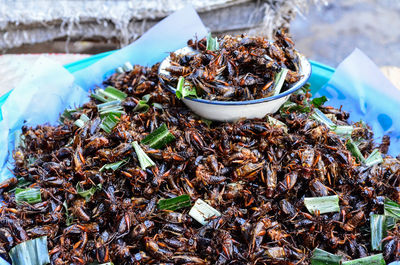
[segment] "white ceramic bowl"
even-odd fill
[[[291,94],[304,86],[310,77],[311,73],[311,66],[308,60],[302,54],[298,53],[299,61],[299,72],[302,77],[299,81],[293,84],[291,88],[275,96],[260,99],[243,101],[218,101],[202,99],[182,98],[183,102],[195,113],[200,116],[209,120],[220,121],[226,121],[230,122],[245,118],[249,119],[254,118],[263,118],[266,114],[275,113],[288,99]],[[169,72],[165,69],[170,66],[170,56],[162,61],[159,67],[159,73],[168,76]],[[188,54],[196,52],[189,47],[185,47],[174,52],[177,54]],[[166,84],[160,76],[160,80],[163,86],[175,94],[175,88]]]

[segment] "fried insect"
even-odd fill
[[[269,124],[268,119],[241,120],[235,123],[216,123],[208,124],[190,111],[171,93],[160,88],[156,65],[152,67],[135,66],[132,71],[112,76],[104,82],[124,92],[129,96],[121,104],[125,113],[111,133],[104,132],[99,126],[101,120],[96,105],[101,103],[93,100],[78,109],[59,126],[40,125],[35,128],[23,127],[24,144],[15,153],[15,178],[2,182],[0,188],[6,201],[0,211],[0,255],[10,261],[7,252],[18,243],[47,234],[51,264],[93,264],[111,262],[121,264],[309,264],[312,251],[316,247],[353,259],[370,255],[368,228],[370,212],[382,213],[385,196],[400,203],[400,160],[384,155],[383,162],[368,168],[356,163],[341,137],[299,111],[282,111],[272,117],[286,124],[288,130]],[[253,65],[279,69],[283,64],[295,72],[294,60],[290,50],[293,45],[284,35],[279,35],[276,46],[265,43],[264,52],[258,49],[263,40],[243,37],[238,44],[243,48],[235,53],[233,40],[225,39],[225,53],[205,52],[204,40],[190,43],[202,52],[199,57],[174,58],[185,67],[177,66],[171,70],[194,78],[207,89],[229,94],[228,86],[218,78],[228,74],[239,88],[241,82],[250,97],[255,95],[251,89],[263,85],[267,94],[270,89],[257,75],[242,72],[242,65]],[[189,215],[189,207],[173,211],[159,209],[157,202],[161,199],[169,199],[185,194],[189,195],[192,204],[199,198],[220,212],[221,216],[208,218],[204,227]],[[142,169],[132,145],[134,141],[139,142],[164,123],[176,139],[161,149],[154,149],[143,145],[144,152],[155,162],[155,166]],[[303,197],[338,195],[340,199],[340,213],[310,214],[304,206]],[[33,204],[17,202],[12,188],[20,186],[19,179],[24,179],[30,187],[40,189],[43,201]],[[382,241],[384,256],[388,263],[399,259],[400,241],[397,227]],[[354,137],[358,139],[361,152],[366,156],[372,152],[372,135],[366,127],[355,123]],[[343,111],[322,106],[324,114],[335,115],[337,123],[346,124],[347,115]],[[135,107],[145,95],[149,95],[147,112],[135,111]],[[81,129],[73,124],[83,113],[92,120]],[[300,104],[309,98],[309,93],[291,95],[291,101]],[[268,58],[255,63],[256,55],[265,52],[277,61],[271,63]],[[190,65],[207,63],[209,68],[190,73]],[[121,161],[120,167],[103,169],[104,165]],[[380,149],[384,152],[388,143],[386,139]],[[229,51],[235,59],[225,55]]]
[[[171,54],[171,65],[165,69],[171,74],[168,78],[161,76],[165,82],[176,87],[178,78],[182,76],[188,82],[194,85],[197,89],[197,94],[202,98],[210,100],[235,101],[251,100],[268,97],[274,94],[277,74],[284,68],[288,69],[284,85],[282,92],[290,88],[290,85],[296,82],[300,79],[298,60],[293,43],[289,37],[282,30],[275,35],[275,42],[270,42],[265,38],[261,37],[235,36],[224,36],[220,41],[220,48],[215,51],[210,51],[205,49],[207,40],[204,38],[200,40],[189,40],[188,45],[198,52],[197,54],[185,55]]]

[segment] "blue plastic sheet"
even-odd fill
[[[194,9],[190,7],[186,7],[164,19],[144,34],[136,41],[130,45],[122,49],[84,69],[74,73],[77,83],[86,89],[93,88],[94,84],[100,85],[104,79],[114,72],[117,67],[128,61],[134,64],[138,64],[146,66],[150,66],[163,60],[169,53],[174,51],[187,45],[187,40],[196,36],[200,38],[206,36],[207,31]]]
[[[363,121],[372,127],[376,141],[380,143],[384,135],[389,135],[391,139],[389,154],[393,156],[400,154],[400,90],[395,87],[382,73],[378,67],[359,49],[355,49],[337,68],[332,77],[326,85],[318,91],[315,97],[325,95],[329,100],[327,104],[338,108],[342,106],[344,110],[350,112],[350,120],[354,122]]]
[[[152,65],[164,59],[169,53],[185,46],[188,39],[195,37],[201,38],[207,35],[207,30],[194,9],[188,6],[167,17],[152,28],[139,39],[126,47],[104,58],[84,69],[71,74],[61,65],[42,57],[33,65],[32,70],[11,93],[2,107],[3,119],[0,123],[0,174],[0,181],[10,177],[13,159],[11,154],[14,147],[14,140],[23,125],[33,126],[46,123],[51,124],[56,124],[61,113],[67,108],[76,107],[88,101],[88,91],[96,86],[100,86],[103,80],[114,72],[117,67],[122,65],[126,62],[143,65]],[[0,258],[0,265],[9,264]]]
[[[87,92],[80,87],[74,84],[74,77],[61,65],[51,60],[41,56],[34,64],[30,73],[17,85],[1,108],[3,119],[0,123],[0,161],[1,169],[0,174],[0,181],[11,176],[12,162],[12,158],[11,153],[14,148],[14,140],[23,125],[33,126],[46,123],[51,124],[56,124],[60,115],[66,107],[72,107],[80,105],[88,100]]]
[[[152,65],[160,61],[173,51],[185,46],[188,39],[197,36],[201,38],[206,35],[207,31],[193,7],[188,6],[167,17],[152,28],[139,39],[126,47],[115,52],[84,69],[71,74],[61,65],[42,57],[33,65],[32,70],[11,93],[2,108],[3,119],[0,123],[0,167],[0,181],[10,177],[13,162],[11,153],[14,148],[14,142],[15,136],[23,125],[33,126],[46,123],[56,125],[59,116],[65,108],[77,107],[88,100],[88,91],[98,85],[100,86],[103,80],[114,72],[116,68],[128,61],[133,64]]]

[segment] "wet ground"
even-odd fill
[[[294,38],[297,49],[313,60],[335,67],[348,55],[357,47],[365,53],[379,66],[390,65],[400,67],[400,1],[396,0],[330,0],[331,3],[318,9],[314,7],[303,17],[298,16],[291,24],[291,32]]]

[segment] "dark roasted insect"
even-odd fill
[[[116,264],[309,264],[312,251],[316,247],[344,256],[348,259],[371,255],[368,230],[370,212],[382,213],[385,196],[400,204],[400,160],[384,155],[383,162],[368,168],[357,163],[345,146],[345,140],[300,111],[283,109],[272,117],[287,125],[287,130],[270,124],[268,119],[241,120],[235,123],[207,123],[191,112],[172,94],[161,89],[156,66],[150,67],[135,66],[132,71],[111,76],[105,83],[127,93],[128,97],[121,105],[124,113],[110,134],[105,132],[98,126],[101,121],[95,99],[84,105],[58,126],[41,125],[34,128],[23,127],[24,144],[14,153],[16,178],[0,183],[5,202],[0,211],[0,255],[9,261],[8,251],[20,242],[47,235],[51,264],[87,264],[112,262]],[[191,77],[211,92],[229,95],[229,86],[219,79],[224,76],[240,87],[247,87],[248,98],[268,95],[271,85],[269,80],[274,73],[284,66],[294,71],[289,77],[294,80],[296,71],[291,42],[285,35],[278,34],[277,45],[271,45],[261,39],[244,37],[240,40],[225,39],[224,53],[205,51],[204,39],[190,44],[203,51],[199,57],[178,57],[172,72]],[[172,198],[185,194],[189,195],[192,203],[201,199],[220,212],[222,216],[207,218],[207,225],[200,225],[189,213],[189,207],[176,210],[161,210],[157,205],[158,200]],[[156,164],[143,170],[131,142],[139,142],[164,123],[176,139],[159,150],[141,144],[145,152]],[[310,214],[304,206],[303,197],[317,197],[337,194],[340,199],[340,213]],[[22,178],[41,192],[42,201],[34,204],[16,202],[14,189]],[[358,139],[362,155],[371,154],[373,146],[372,135],[365,125],[354,124],[353,138]],[[399,259],[400,243],[397,227],[383,241],[384,255],[387,262]],[[335,122],[346,125],[347,113],[333,108],[321,107],[324,113],[335,116]],[[290,96],[300,110],[310,96],[307,92]],[[149,97],[147,112],[136,111],[135,107],[146,93]],[[82,129],[73,124],[83,113],[92,119]],[[123,161],[119,168],[103,169],[103,165]],[[208,66],[195,72],[190,71],[195,64]],[[385,138],[380,150],[385,151],[389,142]],[[259,80],[259,73],[269,74],[266,80]],[[260,94],[254,91],[254,87],[266,90]],[[266,52],[268,56],[261,60],[259,55]],[[235,44],[243,48],[237,51]]]
[[[209,100],[236,101],[257,99],[271,96],[274,92],[276,80],[276,75],[284,68],[288,68],[288,73],[285,78],[286,83],[281,91],[287,90],[291,84],[297,82],[300,78],[298,71],[298,59],[294,49],[293,43],[287,35],[283,32],[278,32],[275,37],[275,42],[273,43],[264,38],[260,37],[236,36],[238,37],[226,36],[220,40],[220,49],[213,51],[206,50],[206,39],[196,40],[189,40],[188,45],[200,53],[193,55],[183,55],[171,54],[172,65],[166,68],[172,77],[168,77],[160,76],[163,80],[171,85],[175,86],[179,77],[184,77],[187,83],[194,85],[197,89],[198,96]]]

